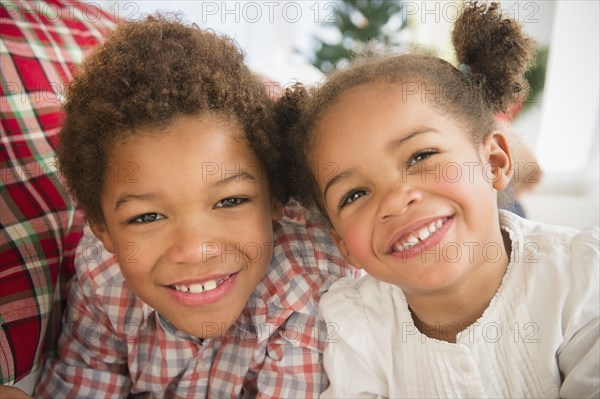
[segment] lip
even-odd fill
[[[400,257],[404,260],[418,255],[436,246],[443,239],[454,220],[454,215],[449,216],[437,216],[430,218],[420,220],[409,224],[403,227],[394,234],[388,245],[387,255],[390,255],[396,257]],[[396,241],[407,234],[419,229],[420,227],[425,226],[438,219],[446,219],[443,226],[438,230],[422,241],[409,248],[399,252],[394,251],[393,246]]]
[[[453,218],[448,218],[443,227],[432,234],[424,241],[422,241],[407,249],[400,252],[393,252],[389,254],[395,257],[400,258],[404,261],[408,260],[409,258],[413,258],[433,248],[441,242],[453,222]]]
[[[206,292],[198,293],[191,293],[179,291],[176,290],[170,286],[163,286],[170,297],[179,303],[185,306],[200,306],[210,304],[219,301],[230,293],[235,283],[239,272],[231,274],[222,274],[218,276],[217,275],[201,280],[188,280],[179,282],[172,285],[184,285],[203,282],[211,280],[225,278],[224,282],[214,289]]]
[[[455,215],[438,215],[427,218],[425,218],[415,221],[403,226],[399,229],[394,232],[387,244],[386,249],[388,253],[393,251],[392,247],[396,241],[402,237],[410,232],[417,230],[419,228],[429,224],[434,221],[440,219],[446,218],[450,219]]]

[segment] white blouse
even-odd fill
[[[441,397],[445,398],[554,397],[573,398],[596,397],[600,396],[599,231],[597,227],[579,232],[569,228],[545,225],[522,219],[512,213],[500,211],[501,228],[508,232],[512,241],[511,261],[498,291],[479,320],[458,335],[456,344],[429,338],[418,331],[414,324],[404,295],[399,287],[366,276],[357,284],[349,279],[338,280],[321,300],[321,311],[327,322],[329,338],[324,355],[324,365],[331,384],[320,398],[386,397],[391,398]]]

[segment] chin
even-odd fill
[[[434,293],[435,291],[440,293],[444,291],[453,288],[456,282],[456,279],[445,279],[443,280],[427,281],[423,282],[420,286],[423,291]]]
[[[452,274],[438,275],[433,275],[420,278],[411,282],[410,286],[406,286],[405,290],[415,292],[427,293],[442,292],[453,287],[459,279],[460,274],[450,273]]]

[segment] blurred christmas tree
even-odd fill
[[[523,109],[527,109],[535,105],[541,101],[541,96],[544,86],[546,74],[548,55],[548,47],[540,47],[537,49],[536,62],[526,74],[526,79],[528,80],[531,90],[523,105]]]
[[[541,100],[545,82],[548,56],[548,47],[538,47],[536,51],[536,57],[535,62],[527,72],[526,71],[525,77],[529,83],[530,89],[528,96],[522,103],[515,103],[503,114],[503,118],[508,121],[512,121],[517,117],[523,114],[524,111],[538,107]]]
[[[335,23],[326,25],[330,31],[327,39],[316,37],[316,50],[312,58],[311,63],[325,74],[331,72],[334,68],[343,67],[352,57],[369,51],[375,45],[409,48],[408,43],[401,43],[398,32],[407,27],[406,13],[403,9],[404,5],[402,0],[341,0],[335,3]],[[538,48],[537,60],[526,76],[532,90],[524,104],[519,104],[516,112],[529,108],[539,102],[544,85],[548,52],[548,48]]]
[[[375,43],[387,46],[388,45],[398,44],[396,40],[397,32],[406,26],[406,19],[402,15],[402,0],[344,0],[336,3],[335,24],[331,27],[336,31],[337,40],[333,43],[317,38],[318,46],[312,64],[326,74],[335,68],[342,66],[355,54],[360,54],[366,51],[370,43]]]

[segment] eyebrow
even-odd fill
[[[233,181],[238,181],[236,180],[242,179],[248,181],[256,181],[257,179],[254,175],[245,171],[241,171],[241,172],[231,175],[220,180],[215,182],[214,185],[225,185]]]
[[[434,131],[430,129],[419,129],[414,131],[407,135],[392,141],[386,146],[386,152],[392,152],[396,150],[405,142],[417,136],[417,135]],[[334,185],[338,183],[348,177],[353,173],[353,169],[351,169],[336,175],[327,182],[324,189],[323,196],[324,201],[327,203],[327,193],[330,188]]]
[[[348,177],[352,174],[352,170],[348,170],[336,175],[328,181],[327,182],[324,189],[323,198],[325,202],[326,204],[327,202],[327,193],[330,188],[334,185],[338,183]]]
[[[147,193],[145,194],[128,194],[120,196],[116,202],[115,209],[116,211],[126,203],[135,200],[140,201],[147,201],[154,200],[159,197],[157,194],[151,193]],[[243,171],[238,173],[231,175],[214,183],[216,185],[224,185],[229,183],[235,180],[242,179],[250,181],[256,180],[256,178],[253,174]]]
[[[398,139],[394,140],[387,145],[386,149],[389,153],[390,152],[397,150],[403,143],[419,135],[425,133],[432,132],[435,130],[429,129],[420,129],[414,131],[407,135]]]
[[[125,204],[125,203],[136,200],[141,201],[148,201],[156,199],[158,195],[152,193],[148,193],[146,194],[131,194],[121,195],[116,202],[115,209],[116,210],[117,210]]]

